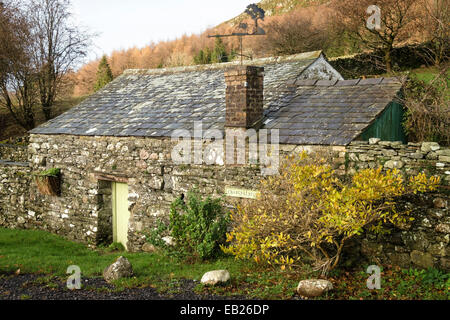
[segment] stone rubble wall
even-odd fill
[[[32,135],[30,139],[28,160],[29,166],[0,163],[0,175],[2,182],[0,193],[0,226],[18,228],[40,228],[92,246],[106,239],[111,226],[111,181],[124,182],[129,186],[129,209],[130,213],[128,243],[129,251],[140,251],[145,243],[145,233],[154,227],[158,218],[167,218],[172,201],[196,187],[203,196],[223,196],[226,186],[256,191],[262,174],[259,165],[233,166],[197,164],[189,165],[176,165],[170,157],[175,143],[168,139],[66,136],[62,135]],[[303,150],[333,156],[335,167],[342,173],[352,173],[359,169],[381,165],[386,168],[397,167],[407,174],[422,170],[429,170],[447,177],[448,166],[447,155],[448,150],[429,144],[403,146],[396,143],[371,140],[371,142],[355,142],[346,147],[300,146],[280,145],[281,158]],[[372,243],[385,243],[381,253],[396,263],[409,262],[416,266],[424,265],[431,254],[434,267],[448,268],[448,233],[449,224],[448,205],[444,208],[434,208],[433,199],[416,205],[416,220],[408,230],[399,231],[402,243],[391,244],[390,240],[399,238],[371,239],[369,235],[358,250],[363,256]],[[59,197],[40,195],[31,174],[49,168],[61,168],[61,193]],[[426,236],[426,244],[416,248],[411,239]],[[233,207],[241,199],[226,197],[226,206]],[[431,225],[424,228],[423,223]],[[421,212],[427,215],[422,218]],[[450,201],[444,196],[444,201]]]
[[[4,160],[8,160],[14,162],[27,162],[28,160],[28,145],[6,144],[0,143],[0,159]]]
[[[31,169],[28,163],[22,163],[0,160],[0,226],[11,228],[28,228],[39,227],[36,223],[36,212],[31,209],[33,206],[30,200],[29,193],[29,186],[31,182]]]
[[[399,227],[387,226],[389,233],[381,235],[375,235],[367,233],[354,240],[346,250],[344,260],[351,264],[360,264],[363,260],[366,264],[395,265],[405,268],[426,268],[433,267],[450,272],[450,216],[449,212],[450,196],[446,194],[430,193],[432,194],[422,194],[412,197],[405,197],[399,201],[399,206],[411,210],[410,216],[415,219]]]
[[[353,141],[347,148],[347,152],[345,158],[346,172],[352,174],[361,169],[382,167],[387,170],[396,168],[406,175],[416,175],[421,172],[425,172],[428,175],[436,175],[441,177],[441,182],[446,185],[450,185],[450,148],[442,148],[438,143],[430,142],[401,144],[401,142],[393,142],[381,141],[373,137],[369,142],[363,141]]]

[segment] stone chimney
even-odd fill
[[[246,66],[236,66],[225,71],[226,93],[226,115],[225,128],[240,128],[247,129],[252,128],[259,129],[263,118],[263,107],[264,67]]]

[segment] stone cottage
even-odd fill
[[[400,121],[401,107],[396,100],[402,85],[397,79],[387,78],[343,80],[341,76],[328,62],[321,51],[291,56],[253,60],[250,65],[232,63],[151,70],[129,70],[76,107],[30,132],[29,165],[10,164],[23,174],[51,168],[61,168],[61,192],[59,196],[41,195],[30,179],[27,185],[22,184],[13,209],[4,206],[8,199],[0,204],[1,224],[14,227],[21,223],[30,227],[36,227],[66,236],[71,239],[95,245],[104,242],[121,241],[129,251],[140,251],[145,241],[145,232],[154,226],[155,219],[166,215],[172,201],[194,187],[206,195],[225,195],[230,204],[235,198],[255,197],[261,169],[259,164],[229,165],[221,163],[176,164],[172,159],[172,150],[177,143],[170,138],[174,130],[194,131],[194,122],[201,122],[203,130],[216,129],[226,135],[236,131],[248,129],[278,129],[280,154],[284,154],[301,150],[332,151],[342,170],[344,166],[346,148],[354,141],[366,141],[373,137],[397,142],[404,139]],[[206,148],[207,140],[200,139],[201,148]],[[9,180],[4,179],[5,191]]]

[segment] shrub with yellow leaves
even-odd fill
[[[252,259],[258,263],[281,267],[282,269],[309,266],[325,275],[338,264],[345,243],[351,238],[360,234],[365,230],[375,233],[385,232],[383,225],[388,222],[398,226],[412,219],[407,211],[398,211],[395,200],[404,195],[412,193],[434,191],[440,183],[439,178],[433,177],[428,178],[423,174],[404,179],[397,169],[382,172],[382,168],[362,170],[354,175],[351,181],[344,182],[324,159],[309,158],[304,152],[300,156],[288,158],[282,166],[280,175],[267,177],[261,181],[261,191],[258,200],[249,200],[242,203],[231,217],[233,228],[227,235],[228,246],[222,246],[222,250],[240,259]]]

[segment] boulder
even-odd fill
[[[333,286],[331,282],[327,280],[319,279],[310,279],[306,280],[301,280],[297,288],[297,290],[298,294],[304,297],[317,297],[333,289]]]
[[[104,270],[103,275],[104,279],[109,283],[115,280],[117,280],[121,278],[131,277],[133,274],[132,266],[130,262],[125,258],[121,255],[116,261]]]
[[[203,284],[210,285],[215,285],[221,283],[226,283],[230,278],[230,273],[226,270],[214,270],[216,271],[211,271],[204,274],[201,280],[202,285]]]

